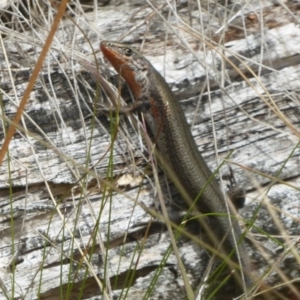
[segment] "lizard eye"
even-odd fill
[[[127,56],[131,56],[133,54],[133,50],[129,48],[125,48],[124,51],[125,55]]]

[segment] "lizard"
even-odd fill
[[[193,137],[181,106],[163,77],[142,54],[128,45],[110,41],[101,41],[100,47],[104,56],[128,85],[134,97],[136,107],[140,106],[147,124],[153,136],[154,141],[157,146],[161,164],[164,171],[168,169],[167,175],[171,174],[170,179],[179,183],[181,196],[189,198],[190,204],[196,199],[196,206],[201,213],[215,213],[214,218],[218,224],[217,228],[204,224],[205,230],[210,234],[214,231],[214,244],[223,242],[222,253],[231,254],[231,259],[237,263],[240,262],[240,269],[234,275],[237,295],[250,289],[253,284],[251,276],[251,265],[242,236],[241,230],[236,220],[228,218],[234,214],[234,210],[230,205],[226,205],[226,201],[219,184],[200,153]]]

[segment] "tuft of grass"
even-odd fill
[[[129,0],[122,10],[127,10],[121,30],[111,18],[120,11],[118,6],[104,19],[102,13],[115,3],[75,1],[42,1],[11,1],[1,10],[1,74],[2,82],[0,94],[2,137],[3,142],[0,152],[2,238],[0,287],[2,299],[86,299],[100,295],[105,299],[155,299],[159,296],[181,299],[213,299],[218,297],[218,287],[231,278],[231,273],[212,290],[207,288],[218,255],[200,232],[191,226],[196,218],[190,206],[177,212],[178,195],[158,167],[153,155],[153,149],[142,121],[135,116],[129,118],[119,115],[118,110],[130,97],[120,78],[114,81],[111,72],[99,53],[98,46],[102,38],[139,42],[140,50],[155,63],[158,54],[163,58],[165,77],[171,81],[170,70],[176,75],[185,68],[189,69],[178,82],[189,86],[177,91],[200,148],[205,143],[204,155],[209,158],[214,150],[218,163],[213,169],[222,174],[227,163],[234,168],[239,182],[246,188],[248,202],[239,220],[246,233],[244,237],[256,272],[256,286],[244,299],[271,295],[275,299],[299,299],[299,254],[297,241],[299,185],[297,162],[299,149],[299,128],[297,86],[298,51],[293,43],[276,34],[285,26],[287,36],[289,28],[298,17],[298,7],[291,2],[277,3],[273,8],[242,1],[189,1],[185,4],[166,1],[159,5],[150,0],[134,5]],[[105,117],[109,106],[117,107],[117,111]],[[272,47],[278,51],[283,48],[286,54],[269,52]],[[282,47],[275,48],[276,39],[282,43]],[[175,53],[179,58],[170,62],[170,57]],[[160,206],[154,208],[154,198],[158,199]],[[248,160],[255,149],[260,149]],[[130,181],[123,180],[129,173]],[[296,74],[290,74],[293,65]],[[294,27],[295,41],[298,35]]]

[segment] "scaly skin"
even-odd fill
[[[223,247],[217,251],[224,251],[227,255],[236,249],[236,240],[238,244],[237,250],[239,254],[242,272],[239,271],[235,272],[235,283],[237,283],[236,294],[246,291],[252,284],[250,276],[251,269],[248,255],[243,241],[240,241],[241,235],[241,231],[238,224],[234,219],[230,222],[224,196],[217,181],[212,174],[206,163],[198,150],[185,117],[182,109],[163,77],[159,74],[145,57],[127,45],[106,41],[101,41],[100,47],[104,55],[116,70],[128,84],[133,94],[136,101],[146,102],[150,105],[150,109],[144,113],[147,124],[150,127],[154,140],[158,147],[159,155],[165,163],[163,169],[171,168],[172,173],[171,180],[179,181],[182,188],[181,193],[184,197],[188,196],[190,201],[194,201],[202,190],[201,196],[196,205],[199,210],[203,213],[218,213],[213,217],[217,220],[218,228],[210,228],[209,225],[204,224],[205,229],[209,234],[214,233],[213,242],[220,244],[225,235],[226,237]],[[236,262],[238,261],[236,253],[230,258]],[[229,209],[230,215],[234,215],[233,210]],[[241,278],[242,273],[244,278],[244,284]]]

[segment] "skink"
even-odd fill
[[[236,220],[229,221],[229,215],[234,215],[234,211],[226,206],[224,196],[217,181],[201,155],[194,140],[182,109],[168,85],[164,79],[160,74],[144,56],[134,49],[127,45],[109,41],[102,41],[100,47],[104,56],[127,83],[132,91],[135,101],[148,104],[149,109],[143,112],[147,124],[150,128],[161,157],[171,169],[173,175],[180,183],[184,190],[183,194],[188,195],[192,201],[196,199],[202,190],[200,198],[195,205],[202,213],[217,213],[214,217],[217,220],[218,228],[212,228],[208,226],[208,231],[214,232],[215,237],[220,243],[224,236],[226,236],[222,250],[227,254],[235,252],[230,259],[236,262],[238,261],[236,251],[238,251],[240,259],[242,273],[236,270],[235,280],[238,284],[238,293],[245,291],[252,286],[250,261],[244,243],[241,239],[241,230]],[[244,282],[240,279],[244,277]]]

